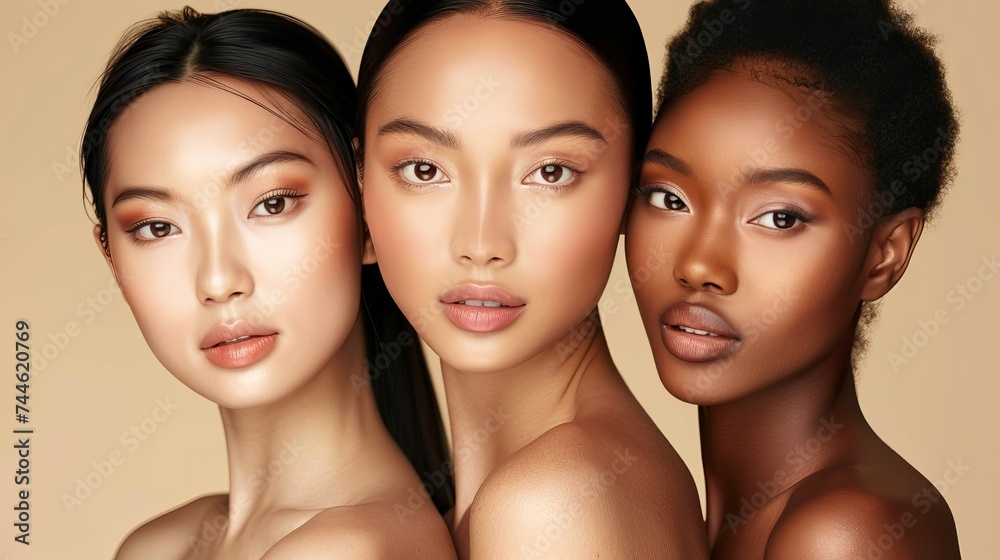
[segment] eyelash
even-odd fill
[[[157,239],[145,239],[135,234],[138,230],[147,225],[158,223],[166,224],[171,226],[176,227],[168,221],[157,218],[146,218],[128,227],[125,231],[132,239],[135,244],[140,246],[149,244],[159,240]]]
[[[798,225],[811,223],[814,219],[799,210],[788,207],[783,208],[771,210],[760,214],[753,219],[751,223],[755,222],[765,216],[773,214],[783,214],[795,219],[798,223],[790,228],[772,228],[765,226],[760,226],[775,231],[789,232],[798,229]],[[682,200],[676,193],[662,187],[653,185],[634,187],[631,194],[642,197],[648,197],[655,193],[661,193],[677,197],[687,208],[687,203]],[[657,207],[657,210],[663,211],[680,212],[684,210],[664,210]]]
[[[253,202],[250,208],[250,213],[247,217],[252,217],[253,210],[262,203],[268,200],[278,198],[286,198],[296,200],[308,196],[304,193],[301,193],[293,189],[283,188],[266,193]],[[287,208],[277,215],[270,215],[275,217],[286,213],[294,207],[294,204],[291,208]],[[257,216],[261,218],[266,216]]]
[[[579,169],[571,163],[561,159],[550,159],[539,163],[520,180],[522,184],[529,177],[544,167],[555,165],[566,168],[574,174],[574,178],[565,184],[561,185],[547,185],[531,183],[535,186],[553,192],[560,192],[574,185],[586,172]],[[441,166],[429,160],[421,158],[413,158],[396,163],[391,169],[393,179],[402,187],[408,190],[417,191],[429,185],[419,185],[411,183],[402,178],[400,171],[410,165],[429,165],[438,169],[443,175],[447,176]]]
[[[428,185],[424,185],[414,184],[407,181],[401,176],[402,169],[413,164],[421,165],[421,164],[433,166],[443,175],[445,175],[443,168],[439,165],[429,160],[421,158],[414,158],[399,162],[391,168],[391,176],[396,183],[403,188],[415,192],[419,192]]]
[[[537,172],[547,166],[558,166],[566,168],[574,174],[574,177],[567,183],[560,185],[547,185],[536,183],[531,184],[553,193],[561,192],[575,185],[586,172],[578,169],[575,165],[564,160],[557,159],[543,160],[522,178],[521,183],[522,183]]]
[[[650,185],[639,186],[632,189],[632,194],[638,196],[648,198],[653,194],[658,193],[662,193],[669,196],[676,196],[687,208],[687,203],[678,195],[674,192],[660,186]],[[666,210],[658,208],[656,210],[679,212],[683,210]]]
[[[156,218],[146,218],[128,227],[125,231],[132,239],[135,244],[141,246],[156,242],[164,238],[152,239],[142,238],[135,234],[138,230],[147,225],[157,223],[161,223],[176,227],[167,220]],[[258,198],[251,206],[251,213],[259,205],[263,202],[275,198],[282,198],[299,199],[308,196],[304,193],[300,193],[292,189],[285,188],[272,191]],[[282,215],[290,209],[284,209]]]

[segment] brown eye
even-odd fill
[[[153,237],[160,238],[167,236],[170,232],[171,228],[169,224],[161,223],[152,223],[154,224],[149,224],[151,233]]]
[[[149,222],[133,230],[138,238],[146,240],[164,238],[175,232],[179,231],[176,227],[171,224],[164,222]]]
[[[284,210],[285,206],[285,199],[282,197],[278,197],[274,198],[268,199],[263,202],[264,209],[270,214],[279,214]]]
[[[763,214],[752,222],[771,229],[784,230],[790,230],[800,223],[807,223],[809,219],[787,212],[776,211]]]
[[[425,162],[411,162],[401,167],[400,172],[406,182],[413,184],[422,185],[445,182],[447,179],[442,171],[435,165]]]
[[[793,227],[795,223],[795,218],[787,214],[781,213],[775,213],[774,218],[774,222],[775,226],[779,229],[787,229]]]
[[[424,181],[430,181],[436,176],[437,172],[437,168],[429,164],[424,163],[422,164],[418,164],[415,168],[415,173],[419,180]]]
[[[555,164],[547,164],[535,169],[526,179],[525,182],[546,187],[561,187],[571,184],[578,173],[563,165]]]
[[[547,182],[552,183],[557,183],[563,177],[563,167],[556,165],[547,165],[542,168],[541,171],[542,178]]]
[[[270,216],[282,214],[293,208],[297,200],[305,196],[304,194],[299,194],[292,191],[286,193],[282,192],[276,196],[272,196],[259,202],[251,211],[251,216]]]
[[[677,211],[684,211],[687,207],[683,200],[677,194],[663,190],[655,190],[649,194],[649,202],[652,206],[666,210]]]

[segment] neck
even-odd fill
[[[485,479],[504,460],[553,427],[573,420],[584,398],[581,388],[595,384],[621,382],[611,358],[596,310],[556,345],[541,354],[509,370],[490,373],[470,373],[459,370],[442,361],[441,365],[452,433],[456,479],[456,504],[454,520],[458,524]]]
[[[359,458],[375,454],[380,446],[394,445],[380,417],[370,384],[351,383],[363,374],[366,351],[363,326],[359,317],[348,339],[332,360],[307,383],[280,401],[249,409],[231,409],[220,407],[228,452],[230,487],[228,510],[228,529],[230,533],[239,532],[249,520],[264,512],[282,509],[305,510],[323,509],[351,502],[350,489],[359,485],[343,483],[356,474]]]
[[[700,408],[702,454],[706,480],[709,532],[713,541],[720,530],[742,525],[767,503],[807,477],[828,467],[849,461],[857,451],[858,436],[870,431],[858,404],[853,374],[850,364],[852,335],[827,361],[780,383],[730,403]]]

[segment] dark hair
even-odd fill
[[[941,63],[934,52],[935,38],[914,24],[912,16],[894,7],[890,0],[706,0],[692,6],[686,27],[669,42],[664,76],[659,88],[658,113],[703,83],[717,70],[736,70],[738,65],[776,81],[832,97],[843,129],[859,128],[848,133],[852,146],[870,174],[873,185],[862,218],[868,222],[915,206],[930,216],[954,174],[952,162],[959,126]]]
[[[313,137],[318,133],[333,153],[357,210],[359,228],[363,228],[360,195],[356,179],[353,146],[356,93],[352,77],[335,49],[314,28],[288,15],[262,10],[238,10],[203,15],[187,7],[180,11],[163,12],[158,18],[134,26],[118,44],[104,73],[82,142],[81,161],[84,177],[107,251],[106,216],[103,195],[109,163],[107,144],[109,129],[121,113],[138,97],[159,85],[192,79],[209,80],[214,75],[228,76],[271,88],[291,98],[310,122],[302,124],[289,114],[275,114]],[[390,297],[376,265],[366,265],[362,273],[362,295],[368,361],[366,365],[380,414],[388,429],[421,476],[436,489],[432,498],[441,513],[451,508],[454,500],[452,471],[444,464],[449,458],[437,402],[421,347],[412,327]]]
[[[630,122],[635,161],[639,161],[645,149],[651,127],[652,114],[651,85],[648,56],[639,24],[625,0],[407,0],[391,0],[383,9],[366,44],[359,69],[357,131],[363,149],[366,116],[370,102],[377,93],[381,71],[396,51],[420,28],[432,22],[456,15],[465,14],[484,17],[504,17],[546,24],[581,42],[601,61],[615,84],[622,109]]]

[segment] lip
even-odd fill
[[[237,368],[249,366],[263,359],[272,349],[278,334],[275,330],[265,326],[252,326],[242,321],[232,323],[215,325],[205,336],[200,343],[202,350],[209,361],[218,366],[226,368]]]
[[[735,330],[719,314],[704,306],[687,303],[677,303],[668,308],[661,317],[661,334],[664,345],[669,352],[680,360],[696,363],[710,362],[732,352],[739,347],[740,339]],[[698,334],[686,332],[680,327],[710,333],[708,334]]]
[[[463,330],[476,333],[486,333],[502,330],[514,322],[525,309],[526,304],[524,300],[497,286],[491,285],[482,286],[473,284],[462,284],[450,290],[441,296],[440,300],[446,316],[458,327]],[[470,305],[463,302],[488,302],[483,305]]]

